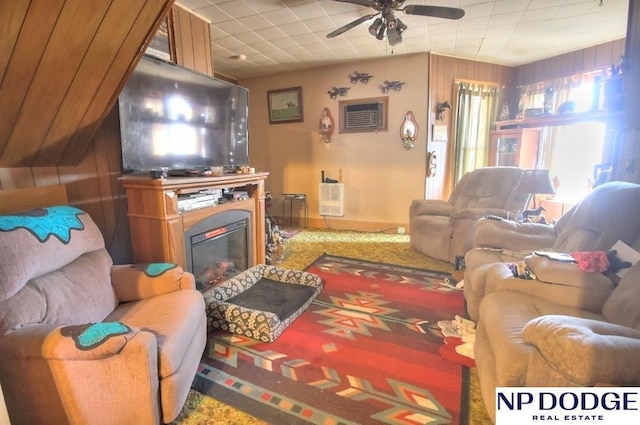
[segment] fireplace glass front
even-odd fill
[[[202,231],[191,232],[186,238],[187,246],[187,263],[191,272],[195,275],[197,288],[203,290],[222,282],[249,268],[250,254],[249,218],[244,218]],[[200,225],[196,227],[204,227]]]

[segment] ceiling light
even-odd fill
[[[244,61],[246,60],[246,56],[243,54],[236,54],[238,55],[233,55],[229,57],[229,59],[237,61]]]
[[[393,46],[398,44],[402,42],[402,38],[397,28],[395,29],[391,29],[387,31],[387,35],[389,43],[389,45]]]
[[[383,40],[385,35],[386,27],[385,25],[381,25],[377,34],[376,37],[379,40]]]
[[[400,19],[397,19],[397,31],[401,34],[408,28]]]
[[[373,23],[369,26],[369,30],[370,34],[376,36],[379,30],[382,25],[382,19],[380,18],[376,18]]]
[[[392,30],[396,28],[397,24],[397,23],[396,19],[389,19],[387,22],[387,28],[388,30]]]

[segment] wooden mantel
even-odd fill
[[[152,179],[147,176],[124,175],[121,179],[127,194],[127,198],[133,257],[135,263],[162,262],[169,262],[178,264],[187,270],[184,235],[187,230],[201,220],[211,215],[234,209],[249,211],[252,217],[251,222],[253,238],[253,258],[249,259],[249,267],[265,262],[265,197],[264,182],[270,173],[264,172],[247,174],[230,174],[213,177],[169,177],[165,179]],[[205,189],[229,189],[231,188],[246,191],[250,197],[245,200],[232,201],[214,206],[182,212],[178,211],[178,195]]]

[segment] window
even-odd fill
[[[591,190],[594,179],[594,167],[605,160],[603,153],[606,139],[606,123],[591,121],[562,126],[546,127],[542,133],[537,168],[549,169],[552,177],[556,177],[559,185],[555,199],[568,203],[576,203]],[[557,113],[560,106],[570,101],[573,107],[569,113],[577,113],[603,109],[603,82],[604,69],[592,72],[530,85],[522,87],[520,109],[543,108],[545,87],[554,87],[556,91],[553,113]]]

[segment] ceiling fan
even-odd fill
[[[408,27],[399,19],[395,17],[394,11],[402,11],[406,14],[411,15],[415,15],[428,16],[447,19],[459,19],[463,17],[465,13],[463,9],[441,6],[409,5],[402,7],[405,0],[334,0],[369,7],[375,9],[377,13],[366,15],[359,18],[343,26],[328,34],[326,38],[333,38],[349,30],[366,21],[378,16],[369,27],[369,32],[379,40],[383,40],[386,34],[389,44],[393,46],[402,42],[402,34]]]

